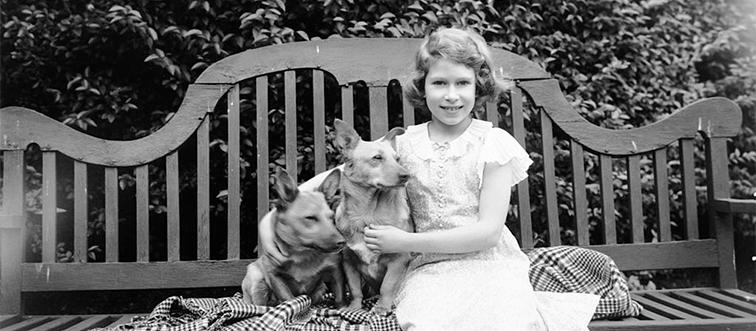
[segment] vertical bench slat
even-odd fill
[[[640,243],[644,242],[644,228],[642,210],[641,179],[640,170],[640,156],[636,155],[627,157],[627,175],[629,202],[630,218],[632,230],[632,243]]]
[[[167,225],[167,260],[171,262],[180,260],[180,223],[179,200],[179,155],[178,151],[174,151],[166,156],[166,175]]]
[[[573,181],[573,194],[574,212],[576,224],[577,240],[577,244],[585,246],[589,245],[589,230],[587,212],[587,201],[585,183],[584,155],[582,145],[574,141],[571,141],[571,150]]]
[[[104,171],[105,197],[105,229],[106,233],[105,244],[105,262],[115,262],[119,261],[119,231],[118,208],[118,169],[113,167],[106,167]]]
[[[549,234],[549,246],[556,246],[561,244],[560,231],[557,206],[554,156],[553,143],[552,122],[544,110],[540,110],[543,151],[544,173],[544,179],[545,205]]]
[[[530,214],[529,181],[524,180],[517,184],[517,197],[518,215],[520,223],[520,230],[521,246],[526,249],[534,247],[533,239],[531,213]],[[516,88],[512,90],[510,95],[513,127],[513,136],[522,147],[526,146],[525,141],[526,131],[524,127],[523,100],[522,92]],[[495,103],[489,103],[494,105],[494,112],[498,115]],[[498,117],[495,124],[498,128]]]
[[[325,131],[325,94],[324,75],[322,70],[315,70],[313,73],[313,106],[314,138],[315,174],[320,173],[326,170],[326,160]]]
[[[614,200],[613,173],[611,156],[601,154],[599,158],[600,166],[600,183],[601,197],[602,215],[604,227],[604,238],[605,244],[617,244],[616,235],[615,213]]]
[[[197,260],[207,260],[210,256],[210,238],[209,215],[209,198],[210,200],[209,185],[210,176],[209,169],[209,116],[205,116],[197,130],[197,162],[196,166],[197,180],[196,194],[197,198]]]
[[[24,202],[25,197],[24,190],[24,175],[25,169],[24,154],[24,150],[11,150],[9,151],[3,151],[3,184],[2,188],[3,198],[2,205],[3,209],[7,215],[14,215],[19,216],[23,215],[25,211]],[[10,227],[25,227],[25,224],[1,224]]]
[[[732,213],[723,214],[715,212],[709,212],[709,232],[717,241],[719,264],[719,285],[723,288],[737,288],[737,276],[735,270],[734,240],[733,217]],[[716,198],[730,198],[730,187],[728,163],[727,138],[708,138],[706,142],[707,198],[710,204]]]
[[[228,130],[228,172],[228,182],[227,237],[227,259],[238,259],[240,256],[240,208],[241,204],[240,197],[240,133],[239,94],[240,90],[238,84],[234,84],[229,90],[227,96]]]
[[[87,239],[88,202],[87,195],[87,164],[79,161],[74,161],[74,248],[73,257],[75,262],[87,262],[87,250],[88,246]]]
[[[654,174],[656,190],[657,204],[657,218],[659,222],[659,241],[671,241],[670,209],[668,183],[667,159],[666,148],[662,148],[654,152]]]
[[[342,120],[351,125],[354,125],[354,104],[353,85],[341,86],[342,117]]]
[[[699,237],[696,190],[695,183],[694,143],[694,139],[680,139],[679,142],[680,153],[681,175],[683,199],[683,207],[687,240],[698,239]]]
[[[268,149],[268,82],[267,76],[261,76],[256,79],[256,115],[257,131],[256,135],[257,143],[257,201],[258,221],[268,212],[269,198],[269,176],[268,163],[269,158]]]
[[[21,312],[21,290],[22,278],[21,266],[24,254],[24,206],[24,180],[25,166],[23,150],[3,151],[3,182],[2,191],[3,195],[2,210],[4,215],[0,216],[0,280],[4,289],[0,294],[0,314],[17,314]]]
[[[135,168],[136,176],[136,220],[137,254],[136,256],[137,262],[149,262],[149,192],[148,163]]]
[[[410,103],[406,97],[402,94],[403,116],[403,123],[405,128],[411,125],[415,124],[414,108]]]
[[[42,223],[42,262],[47,263],[52,263],[56,261],[56,251],[57,239],[56,235],[57,207],[57,186],[56,163],[56,152],[46,151],[42,153],[43,161],[43,172]]]
[[[370,139],[374,140],[384,135],[388,132],[388,120],[387,97],[387,88],[384,86],[370,86],[369,89],[370,125],[371,135]]]
[[[284,73],[285,113],[285,160],[286,170],[296,183],[298,179],[297,162],[297,124],[296,91],[296,78],[295,71],[289,70]]]

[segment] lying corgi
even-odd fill
[[[333,293],[335,302],[339,307],[344,306],[344,277],[341,267],[340,253],[345,244],[345,239],[336,228],[333,219],[334,214],[328,204],[336,198],[341,174],[337,168],[324,180],[317,191],[300,191],[292,178],[283,169],[278,168],[276,173],[275,188],[279,198],[271,215],[274,226],[274,241],[278,248],[287,255],[287,259],[277,266],[265,252],[259,259],[248,265],[246,275],[242,283],[243,300],[251,304],[273,306],[300,295],[306,294],[310,296],[314,304],[321,302],[326,289],[326,283]]]
[[[337,119],[334,124],[336,134],[335,143],[344,158],[344,165],[341,183],[341,202],[336,211],[336,226],[346,239],[347,247],[343,252],[343,265],[352,299],[348,308],[357,309],[362,308],[362,280],[365,280],[370,296],[379,290],[380,298],[373,308],[374,313],[385,315],[391,311],[393,301],[410,259],[409,253],[379,254],[368,249],[365,243],[363,229],[371,224],[380,225],[391,225],[406,231],[414,231],[414,226],[411,220],[405,185],[409,177],[408,171],[397,162],[397,154],[394,147],[394,138],[405,131],[400,128],[392,129],[384,138],[374,141],[363,141],[352,127],[347,123]]]

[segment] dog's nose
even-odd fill
[[[409,174],[401,174],[400,173],[399,178],[402,182],[405,182],[409,180],[410,176]]]

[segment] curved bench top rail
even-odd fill
[[[738,106],[731,100],[721,97],[703,99],[686,106],[664,119],[646,126],[627,130],[616,130],[599,127],[583,118],[567,101],[561,91],[556,79],[535,81],[524,81],[517,83],[532,99],[537,107],[542,107],[554,122],[558,126],[577,142],[594,152],[619,156],[631,155],[648,152],[667,146],[682,138],[694,138],[698,131],[711,138],[735,136],[740,130],[742,114]]]
[[[208,112],[212,112],[215,105],[231,86],[227,85],[210,85],[192,84],[188,88],[179,110],[166,124],[154,133],[138,139],[127,141],[106,140],[83,133],[31,109],[20,107],[7,107],[0,109],[0,150],[14,150],[25,149],[31,143],[37,143],[42,150],[56,150],[74,159],[87,163],[99,165],[128,167],[148,163],[161,157],[176,149],[193,134]]]
[[[317,68],[331,73],[342,86],[363,81],[369,86],[388,86],[390,81],[395,79],[404,83],[411,75],[416,52],[423,39],[413,38],[350,38],[342,39],[333,39],[289,43],[253,49],[227,57],[209,66],[197,79],[197,83],[220,84],[232,84],[263,74],[292,69]],[[496,70],[505,77],[515,80],[527,80],[552,78],[539,65],[523,57],[501,49],[492,48],[493,61],[498,66]]]

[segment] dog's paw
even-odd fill
[[[384,307],[380,305],[375,305],[370,311],[370,313],[383,317],[389,316],[388,315],[391,313],[391,309],[389,308]]]
[[[362,300],[360,299],[353,299],[349,304],[347,307],[348,309],[357,310],[362,309]]]

